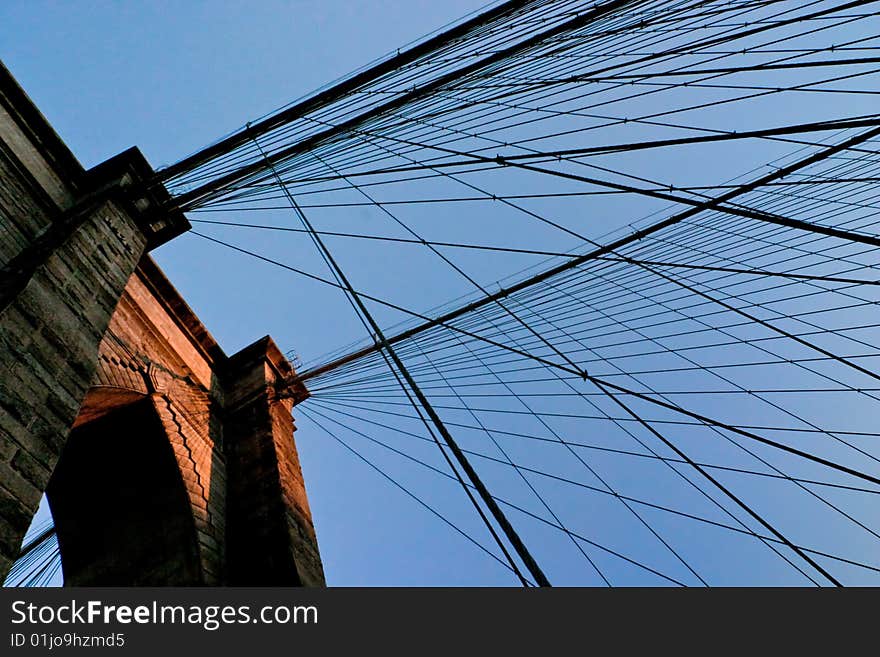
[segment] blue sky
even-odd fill
[[[397,3],[244,1],[216,2],[37,2],[13,0],[0,5],[2,59],[86,168],[136,144],[155,167],[168,164],[258,117],[482,6],[483,2],[418,0]],[[297,435],[329,584],[469,584],[477,577],[481,583],[511,584],[510,576],[486,566],[485,558],[454,538],[452,557],[444,528],[437,531],[438,522],[333,445],[317,443],[302,430]],[[329,315],[313,289],[302,295],[289,288],[298,282],[237,261],[215,262],[218,252],[187,237],[152,254],[229,354],[269,332],[281,346],[313,357],[361,337],[354,324],[339,331],[322,319]],[[240,273],[226,268],[243,266]]]
[[[481,6],[468,1],[346,2],[49,2],[8,0],[0,5],[0,57],[86,167],[137,144],[156,168],[171,163],[245,124]],[[329,584],[340,585],[515,585],[517,580],[333,442],[311,422],[296,414],[298,443]],[[365,336],[342,295],[185,235],[155,251],[154,256],[228,354],[267,334],[308,361]],[[363,245],[340,241],[337,253],[358,287],[421,311],[474,290],[460,277],[399,245]],[[616,165],[669,184],[712,184],[752,171],[767,171],[766,164],[792,151],[790,143],[735,143],[708,158],[699,149],[611,157]],[[560,250],[574,247],[570,237],[549,234],[494,208],[471,212],[421,206],[405,215],[410,224],[448,239]],[[748,541],[723,542],[710,533],[699,534],[683,519],[651,515],[652,523],[687,544],[691,560],[714,575],[713,583],[738,583],[736,566],[747,567],[747,581],[784,584],[803,583]],[[663,568],[681,568],[643,537],[644,529],[616,510],[616,500],[574,495],[562,484],[544,482],[543,491],[585,535],[608,537],[621,550]],[[829,93],[770,99],[749,115],[724,107],[699,119],[709,126],[771,126],[874,111],[871,98]],[[654,213],[667,211],[664,202],[612,198],[589,200],[573,207],[556,200],[530,206],[595,239]],[[485,533],[456,486],[434,479],[380,452],[368,452],[399,480],[412,487],[488,546]],[[198,229],[323,275],[324,271],[311,246],[300,236],[204,227]],[[572,545],[551,531],[519,519],[527,540],[539,549],[552,580],[573,584],[597,584],[596,577],[572,555]],[[527,256],[456,253],[456,262],[486,287],[543,259]],[[650,495],[666,481],[653,467],[631,464],[625,469],[597,454],[595,463],[633,494]],[[748,482],[748,491],[766,501],[768,511],[786,511],[788,526],[810,538],[811,513],[765,482]],[[314,210],[325,229],[382,233],[388,220],[365,209]],[[499,193],[582,189],[576,185],[507,173],[503,179],[487,178]],[[594,555],[620,584],[660,583],[604,554]],[[606,426],[561,421],[558,430],[615,444]],[[697,403],[702,411],[746,415],[759,409],[713,398]],[[485,477],[516,500],[527,499],[495,466],[483,464]],[[236,219],[288,226],[289,213],[241,213]],[[536,457],[517,447],[519,455],[573,476],[566,461],[551,455]],[[830,409],[830,418],[855,422],[863,407]],[[436,183],[409,188],[411,194],[453,194]],[[855,534],[851,541],[857,554],[871,553],[870,543]],[[650,99],[633,103],[634,112],[654,112],[659,105]],[[517,415],[499,419],[501,428],[524,430]],[[384,326],[401,320],[402,316],[376,308]],[[464,435],[462,440],[476,450],[479,437]],[[711,515],[711,510],[691,500],[693,510]],[[744,349],[727,357],[746,359],[752,354]],[[466,413],[451,413],[461,423],[471,422]],[[620,138],[613,131],[601,144]],[[191,215],[223,220],[221,215]]]

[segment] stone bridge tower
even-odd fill
[[[137,149],[131,149],[86,172],[0,63],[0,582],[18,555],[23,537],[45,491],[54,517],[67,585],[324,585],[323,573],[293,435],[292,406],[308,394],[273,341],[266,336],[234,355],[227,357],[147,253],[190,227],[183,214],[167,211],[165,189],[143,190],[153,171]]]

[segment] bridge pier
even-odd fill
[[[74,585],[205,585],[230,584],[323,585],[323,574],[293,437],[292,404],[307,395],[304,388],[289,394],[293,370],[269,337],[229,359],[146,253],[190,227],[180,212],[167,212],[167,191],[142,185],[154,172],[135,148],[85,172],[0,63],[0,581],[8,573],[44,491],[48,494],[56,523],[66,583]]]
[[[16,556],[22,538],[59,457],[65,439],[89,387],[98,363],[98,347],[118,301],[148,242],[129,213],[115,200],[107,200],[77,218],[79,224],[66,235],[47,222],[52,213],[49,208],[25,207],[16,216],[9,212],[9,203],[25,199],[25,190],[14,184],[7,153],[0,151],[5,167],[1,175],[4,194],[3,237],[4,246],[3,297],[0,306],[0,453],[5,457],[0,467],[0,571],[4,573]],[[10,258],[9,245],[31,236],[35,237]]]
[[[235,585],[296,585],[315,586],[323,584],[323,573],[297,451],[289,439],[295,430],[291,409],[309,393],[301,385],[293,388],[277,384],[293,377],[293,369],[272,341],[267,336],[229,359],[229,377],[238,383],[226,396],[227,410],[225,437],[228,468],[227,539],[228,583]]]

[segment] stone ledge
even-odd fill
[[[164,186],[153,182],[155,172],[137,147],[132,147],[87,171],[85,178],[88,191],[86,195],[112,193],[126,205],[131,215],[147,240],[147,251],[151,250],[190,229],[190,225],[183,213],[173,207],[173,201]]]
[[[2,62],[0,60],[0,104],[9,114],[22,132],[39,151],[58,176],[75,192],[79,192],[85,173],[83,167]]]
[[[309,397],[309,393],[305,385],[298,380],[294,368],[270,336],[264,336],[228,358],[223,371],[224,386],[227,390],[227,407],[232,408],[243,405],[256,393],[263,391],[267,385],[272,385],[278,398],[292,399],[294,406]],[[269,378],[264,376],[250,377],[251,382],[258,387],[247,390],[248,377],[247,372],[261,365],[269,367],[273,376]]]

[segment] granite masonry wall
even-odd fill
[[[163,187],[151,183],[152,169],[134,148],[89,171],[83,169],[0,63],[0,579],[20,554],[22,539],[45,491],[53,512],[66,585],[324,585],[323,572],[294,440],[293,404],[309,395],[272,339],[266,337],[228,358],[147,253],[188,228],[188,221],[172,205]]]

